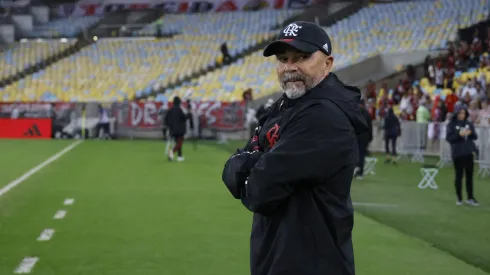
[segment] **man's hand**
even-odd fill
[[[240,170],[248,174],[247,175],[247,176],[258,161],[263,152],[259,151],[254,151],[252,152],[247,152],[243,154],[246,154],[247,159],[244,162]]]

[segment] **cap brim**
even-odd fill
[[[316,46],[306,42],[301,41],[294,39],[287,39],[282,40],[277,40],[271,43],[264,49],[263,56],[268,57],[274,55],[278,53],[280,49],[286,45],[288,45],[302,52],[309,53],[313,53],[319,50],[320,49]]]

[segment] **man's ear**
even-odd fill
[[[331,71],[333,67],[334,58],[331,56],[326,56],[325,63],[325,75],[328,75]]]

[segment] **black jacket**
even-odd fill
[[[284,97],[274,104],[265,118],[261,120],[257,138],[252,138],[253,143],[257,140],[263,152],[249,153],[242,149],[230,158],[225,165],[222,178],[228,188],[235,198],[241,199],[244,206],[254,213],[251,237],[251,275],[355,275],[353,249],[351,235],[353,227],[353,210],[350,195],[350,190],[353,173],[358,157],[357,136],[369,130],[359,108],[360,93],[357,88],[346,86],[331,72],[323,81],[299,99],[291,100]]]
[[[451,121],[449,123],[446,128],[446,140],[450,143],[451,147],[451,153],[453,159],[458,157],[472,155],[476,151],[476,147],[474,141],[477,137],[474,126],[471,122],[467,120],[469,114],[468,113],[467,109],[463,107],[458,107],[455,111]],[[466,138],[459,135],[459,131],[465,128],[470,129],[472,133]],[[462,109],[464,109],[466,114],[465,120],[461,121],[457,119],[457,113]]]
[[[178,100],[174,100],[174,104],[172,108],[167,112],[165,119],[165,124],[168,128],[171,136],[184,136],[186,133],[186,123],[187,117],[183,111],[180,107],[181,103],[180,99],[176,99]]]
[[[387,115],[384,119],[384,123],[383,127],[385,131],[385,138],[394,138],[400,135],[401,133],[401,128],[399,119],[398,119],[394,113],[393,109],[389,108]]]
[[[372,141],[373,135],[372,120],[368,111],[363,107],[361,107],[361,113],[363,117],[366,122],[368,127],[368,131],[364,133],[359,136],[359,143],[362,143],[363,145],[367,145]]]

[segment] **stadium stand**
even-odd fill
[[[338,22],[330,27],[324,27],[332,39],[335,62],[335,69],[338,70],[379,54],[445,48],[451,34],[455,34],[459,28],[464,28],[487,18],[489,14],[489,5],[483,0],[470,0],[466,1],[452,0],[426,1],[402,2],[383,4],[374,4],[361,10],[357,13]],[[206,76],[169,90],[166,95],[157,95],[156,100],[166,100],[176,95],[184,95],[194,98],[216,98],[232,100],[240,100],[242,96],[240,89],[244,87],[253,88],[255,98],[269,95],[279,90],[279,85],[267,80],[275,79],[268,74],[273,74],[274,64],[270,59],[260,58],[260,51],[232,66],[213,72]],[[246,64],[245,67],[257,69],[261,74],[251,73],[252,77],[247,77],[246,70],[238,64]],[[228,82],[222,82],[222,79],[235,80],[233,86]]]
[[[474,39],[470,47],[464,41],[457,47],[450,45],[448,54],[427,62],[424,67],[424,76],[411,82],[407,79],[401,79],[395,87],[383,87],[374,93],[366,92],[366,98],[370,98],[368,103],[372,118],[378,120],[383,119],[386,108],[391,107],[400,118],[407,121],[414,120],[420,121],[417,110],[424,104],[431,111],[429,119],[435,122],[444,122],[448,118],[447,114],[453,112],[456,104],[464,104],[470,107],[470,119],[476,124],[487,126],[490,125],[490,109],[487,104],[490,97],[490,60],[488,52],[490,48],[487,39],[487,45],[482,44],[480,39]]]
[[[36,38],[40,37],[45,38],[55,38],[60,37],[73,38],[80,34],[84,30],[89,28],[95,25],[103,17],[94,15],[94,16],[71,17],[59,19],[56,19],[45,24],[37,25],[30,31],[23,32],[23,36],[30,38]]]
[[[280,90],[276,75],[272,71],[275,65],[273,58],[269,58],[264,61],[261,50],[245,57],[221,70],[210,72],[205,75],[200,77],[192,83],[188,83],[175,89],[170,89],[164,94],[158,95],[155,99],[159,101],[171,100],[174,96],[187,97],[191,95],[195,100],[216,100],[227,101],[240,100],[245,89],[250,88],[255,92],[253,96],[258,97],[266,95],[271,92]]]
[[[372,5],[326,29],[327,33],[332,37],[333,48],[336,59],[336,68],[340,69],[378,54],[445,48],[452,34],[456,34],[458,29],[467,27],[487,18],[489,14],[489,6],[487,1],[481,0],[444,0],[440,1],[422,1],[380,4]]]
[[[151,39],[137,40],[123,40],[101,39],[96,43],[84,48],[77,53],[54,64],[46,69],[29,76],[19,82],[7,87],[4,91],[13,99],[34,98],[39,100],[92,101],[98,100],[105,101],[121,100],[133,97],[135,92],[148,86],[149,82],[155,79],[161,74],[168,75],[173,71],[172,67],[177,66],[177,59],[166,58],[168,54],[176,50],[171,41],[166,39],[160,40]],[[24,90],[22,94],[13,92]]]
[[[75,40],[69,40],[65,43],[62,43],[58,40],[42,40],[40,41],[32,41],[22,42],[10,47],[4,51],[0,52],[0,79],[6,78],[23,70],[28,67],[33,65],[57,53],[62,51],[75,43]]]
[[[152,38],[116,40],[110,39],[100,39],[93,45],[82,50],[69,58],[64,59],[41,71],[5,88],[3,94],[4,100],[65,100],[70,101],[93,100],[110,101],[132,98],[136,95],[149,94],[156,83],[165,86],[216,63],[220,56],[219,47],[224,41],[228,43],[232,56],[249,47],[267,40],[274,34],[269,28],[276,26],[286,18],[299,12],[286,10],[274,11],[265,10],[256,12],[219,13],[192,15],[171,15],[164,17],[164,24],[177,24],[184,34],[177,35],[172,38],[156,39]]]

